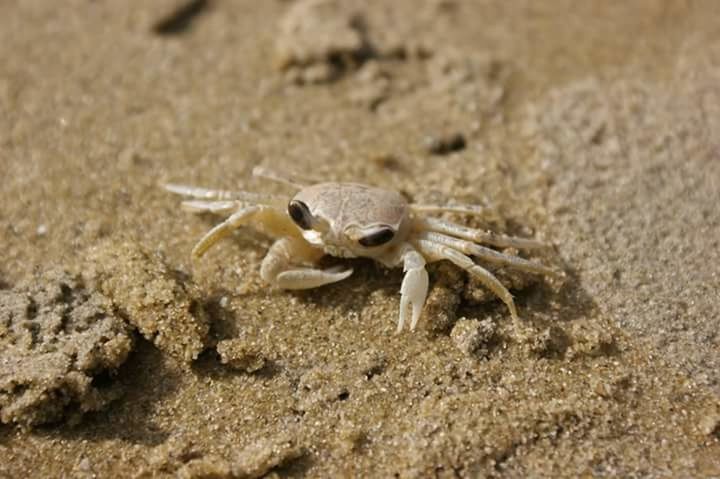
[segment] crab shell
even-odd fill
[[[300,190],[292,200],[306,205],[312,217],[310,229],[303,229],[302,236],[312,245],[323,248],[326,253],[338,257],[377,257],[379,253],[404,241],[410,226],[408,202],[399,192],[393,191],[356,183],[319,183]],[[360,244],[360,240],[385,227],[393,231],[393,238],[384,244],[369,247]]]

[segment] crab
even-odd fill
[[[352,275],[354,269],[342,265],[321,269],[316,266],[321,258],[326,255],[343,258],[370,258],[389,268],[404,267],[404,276],[402,281],[397,332],[401,332],[409,317],[409,329],[414,332],[420,318],[429,288],[429,278],[425,268],[427,263],[447,260],[465,270],[504,302],[513,320],[519,320],[512,294],[491,272],[475,262],[472,258],[538,275],[557,276],[557,272],[547,266],[491,248],[537,249],[547,247],[544,243],[531,239],[509,236],[472,228],[437,217],[441,212],[482,215],[482,208],[475,205],[439,205],[410,203],[399,192],[358,183],[320,182],[311,184],[258,167],[253,170],[254,176],[282,183],[295,189],[294,197],[288,197],[239,191],[214,190],[176,184],[164,184],[165,190],[190,198],[182,201],[182,207],[191,212],[229,215],[227,219],[207,232],[193,248],[192,258],[201,258],[208,249],[240,227],[250,226],[275,239],[261,264],[260,273],[263,280],[286,290],[310,289],[341,281]]]

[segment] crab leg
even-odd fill
[[[266,282],[275,284],[282,289],[289,289],[293,290],[314,288],[346,279],[353,273],[353,269],[340,266],[333,267],[322,270],[314,268],[293,266],[292,262],[314,262],[324,255],[322,251],[311,247],[301,239],[291,238],[281,238],[272,245],[261,265],[261,276]]]
[[[512,295],[498,279],[490,272],[473,262],[473,260],[464,254],[450,247],[424,239],[413,240],[413,242],[424,256],[432,261],[437,261],[445,259],[450,261],[456,265],[467,271],[479,280],[482,284],[488,288],[505,303],[508,308],[513,319],[515,322],[518,318],[517,312]]]
[[[200,199],[213,200],[222,200],[235,199],[235,195],[233,191],[209,189],[179,184],[168,183],[163,185],[164,189],[170,192],[181,195]]]
[[[228,214],[242,206],[242,202],[236,201],[213,201],[191,200],[181,202],[181,207],[185,210],[194,213],[206,213],[221,214],[223,213]]]
[[[236,229],[246,224],[261,210],[261,206],[251,206],[241,209],[233,214],[223,222],[217,225],[205,234],[201,239],[194,247],[191,254],[195,258],[199,258],[210,248],[220,240],[228,236]]]
[[[278,205],[287,203],[288,198],[282,196],[242,191],[216,190],[177,184],[168,183],[163,185],[164,189],[170,192],[184,196],[195,198],[199,200],[237,200],[248,203],[267,204]]]
[[[445,220],[436,218],[424,218],[420,217],[415,219],[416,228],[421,231],[429,231],[442,233],[478,243],[482,243],[500,247],[514,247],[520,249],[534,249],[548,247],[544,243],[534,240],[503,235],[488,231],[484,231],[467,227],[462,225]]]
[[[195,246],[192,251],[193,258],[199,258],[211,247],[217,242],[231,234],[234,230],[251,222],[255,223],[257,229],[271,236],[294,237],[298,237],[300,234],[297,228],[287,216],[282,212],[270,206],[262,205],[254,205],[241,208],[221,223],[212,228]]]
[[[469,204],[445,205],[423,204],[412,204],[408,206],[413,212],[426,213],[445,213],[445,212],[466,214],[474,216],[481,216],[487,213],[485,209],[482,206]]]
[[[464,240],[445,235],[435,232],[424,232],[419,235],[419,238],[450,247],[467,255],[474,256],[481,259],[495,264],[512,267],[527,272],[558,277],[559,273],[543,265],[525,259],[520,257],[504,254],[489,248]]]

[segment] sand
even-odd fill
[[[435,477],[720,476],[720,208],[720,12],[714,2],[585,2],[339,1],[50,2],[31,0],[6,5],[0,18],[0,227],[0,477]],[[477,202],[487,209],[482,218],[453,217],[468,224],[545,241],[553,248],[529,256],[564,272],[564,280],[493,270],[515,293],[522,325],[515,329],[503,304],[453,266],[443,263],[430,266],[431,293],[417,332],[395,334],[402,271],[385,269],[369,260],[347,260],[356,272],[345,281],[307,292],[282,292],[266,286],[259,277],[259,265],[271,241],[247,229],[215,246],[200,262],[190,261],[190,248],[220,217],[189,215],[158,184],[168,181],[218,188],[284,193],[283,187],[249,179],[254,166],[299,172],[327,180],[364,182],[398,190],[415,202]]]

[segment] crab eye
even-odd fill
[[[359,244],[365,247],[373,247],[382,245],[392,240],[396,232],[391,228],[387,226],[384,226],[363,237],[359,239]]]
[[[292,200],[288,205],[288,214],[299,227],[305,230],[311,229],[312,223],[312,216],[307,205],[303,201]]]

